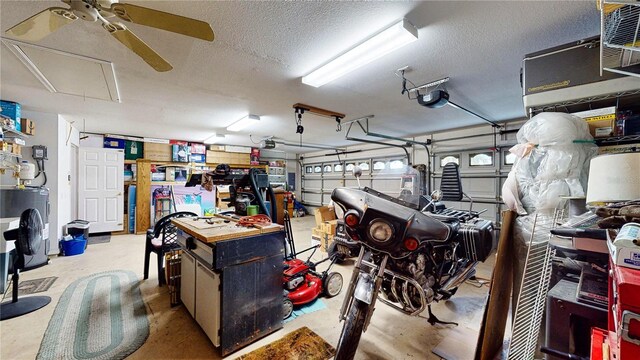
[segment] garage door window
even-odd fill
[[[305,172],[306,174],[310,174],[313,173],[313,167],[311,166],[306,166],[305,168]]]
[[[493,153],[491,152],[485,152],[481,153],[473,153],[469,154],[469,165],[472,166],[493,166]]]
[[[460,156],[458,155],[448,155],[440,158],[440,163],[441,167],[443,167],[447,164],[452,162],[458,165],[460,165]]]
[[[334,166],[334,172],[342,172],[343,170],[343,165],[341,164],[337,164],[335,165]]]
[[[516,155],[508,151],[505,151],[504,154],[504,165],[512,165],[515,163],[516,159]]]
[[[314,173],[321,173],[322,171],[322,167],[319,165],[318,165],[314,167]]]
[[[367,171],[370,169],[369,162],[362,162],[357,165],[362,169],[360,170]]]
[[[324,165],[323,172],[326,173],[331,173],[332,171],[332,166],[328,164],[326,165]]]
[[[376,170],[384,170],[386,167],[386,162],[384,161],[374,161],[373,169]]]
[[[391,162],[390,160],[389,167],[391,169],[400,169],[404,168],[405,164],[406,163],[402,160],[392,160]]]

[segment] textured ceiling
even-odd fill
[[[1,50],[0,97],[21,102],[26,109],[61,113],[89,131],[202,141],[214,132],[225,133],[227,126],[248,113],[262,115],[262,121],[249,132],[258,137],[271,135],[297,143],[292,105],[299,102],[347,114],[347,120],[374,113],[370,126],[373,131],[405,136],[482,123],[454,108],[426,109],[400,95],[400,80],[393,71],[408,64],[411,70],[406,76],[418,84],[449,76],[447,87],[454,101],[491,119],[506,120],[524,116],[519,79],[521,60],[525,54],[597,34],[599,30],[599,17],[594,1],[528,2],[510,1],[496,2],[274,2],[152,1],[130,1],[137,4],[211,22],[216,40],[210,43],[167,32],[133,24],[127,26],[175,66],[170,73],[157,73],[107,34],[98,24],[78,20],[41,41],[39,45],[114,62],[122,100],[120,104],[65,95],[49,93],[3,45]],[[319,89],[303,85],[300,78],[358,42],[402,17],[406,17],[420,30],[417,41]],[[3,32],[20,21],[50,6],[66,6],[56,1],[2,1],[0,5],[0,27]],[[304,142],[329,145],[347,145],[343,133],[336,133],[333,119],[304,115]],[[226,143],[251,144],[247,133],[227,135]]]

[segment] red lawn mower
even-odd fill
[[[296,252],[292,234],[290,219],[288,214],[285,210],[284,220],[285,234],[285,253],[283,279],[284,295],[284,308],[283,317],[286,319],[293,313],[294,307],[312,302],[319,296],[323,294],[328,297],[332,297],[338,295],[342,289],[343,281],[342,274],[335,272],[328,272],[336,260],[336,256],[328,257],[318,262],[312,262],[311,258],[320,245],[313,246],[300,252]],[[316,271],[316,266],[329,260],[331,261],[327,269],[320,273]],[[298,259],[296,255],[313,250],[309,258],[305,261]]]

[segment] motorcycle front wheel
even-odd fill
[[[354,358],[361,336],[366,316],[370,305],[356,299],[354,299],[351,305],[345,321],[337,347],[335,358],[335,360],[351,360]]]

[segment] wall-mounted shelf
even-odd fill
[[[33,135],[29,135],[21,132],[14,129],[9,128],[4,126],[1,126],[2,129],[5,137],[14,137],[29,138]]]
[[[1,157],[10,158],[16,158],[21,159],[22,157],[22,155],[9,152],[5,151],[0,151],[0,155]]]
[[[180,186],[184,186],[188,182],[184,181],[151,181],[151,186],[158,185],[168,186],[169,185]]]

